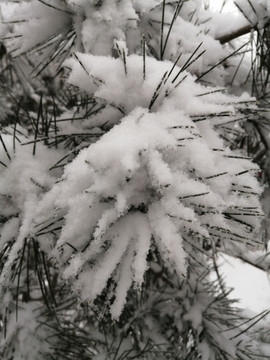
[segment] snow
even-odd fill
[[[258,25],[259,28],[263,27],[265,23],[269,21],[270,9],[269,1],[267,0],[255,0],[257,1],[251,0],[247,1],[243,0],[236,0],[235,2],[237,5],[241,10],[248,21],[250,23],[254,25]]]
[[[239,259],[223,254],[219,256],[218,264],[220,265],[220,273],[223,275],[228,286],[234,288],[230,295],[230,298],[235,299],[239,299],[239,304],[242,308],[247,309],[257,314],[269,308],[270,304],[270,284],[267,272],[259,269]]]
[[[94,141],[84,141],[77,153],[62,170],[50,171],[57,157],[68,154],[64,146],[54,150],[40,143],[34,148],[22,145],[15,150],[11,133],[2,134],[8,150],[0,146],[0,158],[3,163],[0,181],[1,215],[10,217],[0,228],[0,250],[9,242],[11,247],[0,278],[1,291],[8,287],[12,267],[16,262],[26,240],[33,237],[58,269],[60,280],[68,284],[79,300],[92,305],[100,294],[107,294],[106,303],[114,320],[119,320],[125,306],[129,290],[133,287],[139,294],[147,269],[162,269],[163,264],[178,283],[192,274],[192,267],[188,268],[189,258],[198,261],[198,273],[201,269],[200,261],[206,262],[219,242],[228,245],[235,242],[252,246],[261,226],[262,214],[259,198],[263,190],[255,177],[259,167],[239,151],[230,150],[219,135],[237,129],[237,122],[247,110],[254,110],[253,99],[246,94],[239,97],[228,95],[221,86],[225,84],[227,70],[220,64],[204,78],[205,83],[214,83],[216,87],[204,86],[197,79],[213,65],[228,55],[228,50],[212,37],[220,36],[221,24],[228,23],[227,32],[247,22],[243,17],[229,21],[230,15],[215,15],[203,10],[199,0],[184,1],[181,16],[169,25],[175,13],[170,6],[164,14],[164,42],[160,49],[160,1],[104,1],[98,9],[96,2],[84,0],[59,2],[64,6],[64,11],[53,10],[39,1],[34,0],[16,5],[12,11],[2,10],[5,21],[15,21],[14,27],[4,27],[3,34],[16,36],[6,41],[8,48],[15,56],[54,39],[57,47],[69,32],[72,24],[76,36],[74,56],[65,60],[69,83],[98,104],[102,110],[89,119],[56,128],[69,134],[79,131],[100,128]],[[264,309],[266,299],[259,300],[268,283],[262,275],[235,260],[233,269],[226,262],[220,267],[227,275],[229,285],[235,285],[236,289],[231,296],[244,297],[241,305],[257,312]],[[216,333],[216,327],[204,318],[213,300],[196,276],[195,283],[204,290],[198,291],[194,302],[181,293],[186,313],[177,313],[181,320],[189,322],[199,335],[204,321],[210,334]],[[251,298],[249,289],[243,286],[243,273],[251,281],[257,281],[256,296]],[[215,338],[234,358],[236,346],[229,349],[229,340],[223,344],[224,335],[219,332]],[[200,347],[206,360],[212,356],[207,342],[202,342]],[[147,261],[151,252],[158,252],[162,264]],[[26,306],[23,321],[31,323],[30,306]],[[264,22],[264,16],[258,7],[258,18],[251,21]],[[144,50],[139,47],[143,36],[148,38]],[[14,324],[14,317],[11,322],[11,331],[22,324]],[[33,140],[33,135],[22,136],[24,141]],[[61,118],[70,114],[68,109]],[[103,124],[107,130],[103,135]]]
[[[0,184],[0,194],[16,194],[16,206],[22,215],[17,241],[11,249],[9,258],[2,273],[1,284],[5,285],[11,267],[27,236],[36,236],[42,249],[58,264],[64,281],[68,282],[82,301],[93,302],[107,287],[110,278],[117,285],[114,300],[110,309],[113,318],[118,319],[123,309],[128,290],[131,285],[140,288],[148,267],[147,256],[154,244],[166,266],[172,273],[176,272],[180,279],[186,276],[188,254],[195,235],[199,245],[208,239],[240,240],[252,245],[252,232],[256,234],[260,226],[260,205],[258,197],[262,190],[250,170],[259,168],[239,152],[233,152],[221,141],[217,129],[229,120],[235,120],[242,110],[241,101],[252,100],[245,94],[239,98],[220,92],[212,92],[212,88],[197,83],[195,77],[179,66],[168,60],[160,61],[149,56],[128,55],[124,43],[117,41],[120,58],[79,53],[64,63],[70,69],[68,81],[95,99],[100,105],[118,112],[112,124],[109,119],[103,118],[108,124],[108,131],[95,142],[89,144],[65,167],[61,177],[57,183],[53,172],[48,172],[59,150],[47,149],[43,144],[38,144],[35,157],[32,153],[32,147],[26,147],[14,155],[8,168],[4,169]],[[41,233],[43,229],[60,220],[61,227],[54,236],[54,241],[48,241],[48,235]],[[234,210],[238,207],[257,208],[258,217],[251,217],[248,210]],[[246,196],[240,194],[245,185],[254,190]],[[7,136],[8,150],[12,147],[11,136]],[[142,74],[144,59],[146,64],[146,75]],[[8,156],[2,148],[1,159]],[[230,221],[230,215],[237,221]]]
[[[38,321],[36,316],[40,314],[40,304],[33,302],[25,303],[18,308],[18,317],[14,311],[10,315],[8,311],[7,331],[5,337],[1,338],[0,342],[1,350],[7,358],[13,357],[17,359],[23,358],[28,360],[40,358],[44,352],[48,351],[49,345],[47,342],[42,340],[43,336],[47,334],[45,329],[40,327],[40,321],[45,321],[45,316],[43,320]],[[16,346],[13,345],[15,341]]]
[[[236,9],[234,2],[234,0],[226,0],[224,3],[224,0],[210,0],[209,2],[209,6],[210,10],[216,12],[220,12],[222,9],[222,12],[236,15],[237,12]]]
[[[66,30],[71,19],[65,13],[56,10],[36,0],[34,0],[29,3],[24,2],[12,7],[13,11],[7,11],[5,7],[1,4],[2,14],[4,20],[6,24],[16,22],[12,30],[14,33],[7,33],[6,36],[11,38],[8,44],[9,51],[14,51],[15,56],[30,50],[36,45],[42,43],[56,34],[61,34],[61,32]],[[20,41],[21,37],[24,37],[24,42]],[[48,19],[50,19],[49,23],[48,27]],[[15,33],[18,36],[14,36]]]
[[[132,284],[132,271],[131,266],[133,254],[134,249],[130,246],[127,251],[123,260],[120,266],[121,267],[121,271],[119,273],[119,277],[117,282],[117,286],[115,291],[116,301],[111,305],[110,309],[112,316],[113,319],[119,319],[120,316],[123,310],[125,303],[126,303],[127,293]]]
[[[45,192],[51,187],[55,180],[58,173],[57,171],[49,173],[48,169],[52,166],[54,157],[60,155],[54,149],[50,150],[42,144],[39,144],[36,149],[37,156],[33,155],[33,150],[32,146],[22,146],[17,143],[14,148],[13,139],[13,135],[7,134],[3,134],[2,139],[5,144],[7,152],[1,146],[0,155],[1,159],[9,162],[9,166],[1,170],[0,191],[1,197],[5,200],[1,202],[0,215],[8,217],[9,221],[5,223],[0,229],[1,239],[0,244],[0,248],[3,249],[5,245],[14,239],[17,240],[11,250],[8,259],[5,264],[5,267],[1,274],[0,286],[1,290],[8,285],[10,269],[22,247],[26,237],[32,234],[32,226],[39,200]],[[19,141],[21,142],[29,140],[20,134]]]
[[[162,81],[163,87],[150,111],[151,102],[160,84],[161,74],[169,72],[173,79],[181,70],[168,61],[160,62],[151,58],[145,58],[150,67],[146,78],[135,76],[142,71],[142,57],[137,55],[126,56],[127,74],[124,70],[122,60],[85,54],[79,54],[65,64],[71,68],[69,81],[107,104],[122,108],[126,115],[95,143],[84,149],[65,169],[61,181],[53,186],[39,203],[35,221],[36,226],[48,219],[48,211],[52,213],[58,208],[65,220],[52,254],[63,269],[63,278],[71,284],[81,300],[93,302],[101,293],[111,277],[118,284],[117,295],[111,309],[114,319],[119,316],[125,303],[128,288],[133,282],[136,287],[140,287],[148,267],[146,259],[152,239],[170,272],[176,271],[180,278],[185,276],[187,256],[184,243],[190,231],[195,231],[200,239],[209,239],[212,235],[227,238],[231,237],[215,229],[223,228],[237,236],[245,237],[245,241],[252,243],[247,227],[227,222],[222,212],[227,211],[256,229],[260,226],[260,218],[251,219],[240,212],[235,214],[234,206],[261,208],[257,196],[241,197],[232,191],[232,187],[250,186],[260,194],[261,188],[251,174],[236,175],[256,166],[247,159],[227,160],[237,155],[225,147],[209,121],[202,124],[193,122],[191,116],[225,111],[234,114],[237,110],[236,98],[223,94],[200,97],[196,96],[209,90],[196,83],[193,77],[185,73],[186,80],[176,89],[167,75]],[[210,214],[197,214],[197,206],[211,208]],[[132,277],[121,275],[122,270],[132,273]],[[213,151],[211,146],[219,146],[223,151]],[[104,65],[109,71],[104,74]],[[225,120],[218,118],[218,124]],[[211,130],[211,140],[207,130]]]
[[[85,51],[93,53],[97,55],[107,55],[111,53],[113,40],[116,39],[121,40],[125,40],[125,35],[122,29],[134,28],[138,17],[135,12],[131,1],[120,2],[112,1],[105,1],[104,4],[99,11],[95,11],[94,4],[90,6],[88,2],[87,2],[82,6],[84,10],[86,19],[82,22],[81,27],[82,41]]]
[[[73,49],[97,55],[115,56],[117,52],[113,45],[113,41],[126,42],[130,54],[137,54],[143,51],[139,45],[143,36],[147,36],[147,44],[145,50],[147,54],[152,53],[158,54],[160,50],[159,42],[160,28],[158,24],[160,15],[160,6],[158,1],[147,2],[147,6],[141,1],[130,0],[123,2],[103,0],[103,6],[97,10],[94,3],[82,1],[76,3],[72,1],[58,3],[57,7],[64,11],[60,11],[45,5],[36,0],[25,3],[15,4],[12,12],[7,12],[4,6],[2,11],[5,24],[1,30],[3,38],[6,36],[6,45],[10,51],[14,51],[14,55],[18,55],[27,51],[35,51],[35,47],[48,43],[48,47],[43,53],[51,56],[58,53],[60,59],[63,55],[61,51],[63,42],[73,27],[76,32],[76,37]],[[209,26],[208,22],[213,13],[209,14],[202,10],[201,2],[194,1],[184,2],[181,11],[181,17],[176,18],[170,30],[168,25],[174,17],[174,13],[170,6],[166,7],[164,31],[164,45],[162,57],[171,61],[175,61],[181,53],[178,62],[179,67],[185,65],[192,55],[195,49],[200,46],[200,52],[196,52],[196,56],[203,52],[203,56],[198,56],[197,61],[190,61],[189,71],[197,75],[203,73],[212,65],[228,55],[228,51],[224,48],[207,33],[212,35],[213,25]],[[222,67],[218,66],[204,79],[220,85],[224,83],[223,79],[226,73]],[[196,10],[196,18],[202,17],[202,24],[190,22],[190,14]],[[214,27],[218,29],[223,17],[219,17],[217,21],[212,20],[212,24],[217,23]],[[23,21],[31,14],[31,21]],[[11,29],[9,22],[17,23]],[[167,39],[167,33],[171,34]]]

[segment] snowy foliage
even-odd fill
[[[165,352],[169,358],[247,359],[245,352],[248,346],[257,351],[246,330],[241,333],[244,320],[228,300],[222,279],[216,284],[209,282],[209,267],[215,266],[216,251],[234,244],[256,250],[262,245],[260,229],[263,216],[259,200],[263,189],[256,178],[260,168],[241,151],[232,150],[229,145],[243,132],[242,123],[257,113],[255,99],[246,94],[239,97],[228,95],[223,87],[227,73],[222,61],[230,53],[208,33],[207,11],[195,0],[174,2],[157,0],[101,1],[44,1],[31,0],[14,4],[3,16],[5,20],[1,29],[9,56],[22,59],[23,69],[31,69],[36,77],[42,74],[40,82],[29,80],[30,111],[16,101],[16,115],[10,124],[1,128],[0,176],[0,298],[4,305],[0,324],[5,333],[0,352],[4,359],[18,359],[19,354],[30,360],[43,356],[54,356],[58,359],[164,359]],[[36,343],[32,355],[22,346],[25,341]],[[50,83],[63,64],[62,78]],[[42,347],[38,342],[47,337],[47,343]],[[12,345],[16,342],[14,355],[10,355]],[[22,87],[29,84],[24,78]],[[42,92],[42,84],[49,84]],[[37,306],[42,303],[43,311]]]
[[[178,63],[181,66],[185,65],[196,48],[200,45],[200,53],[205,53],[195,62],[189,64],[189,72],[201,74],[229,54],[220,44],[207,34],[210,29],[207,19],[210,15],[202,9],[200,1],[196,0],[186,2],[179,1],[177,5],[167,3],[163,16],[162,42],[159,42],[160,34],[160,17],[163,5],[161,0],[142,1],[138,0],[120,1],[93,1],[89,2],[83,1],[47,1],[46,4],[37,0],[15,4],[13,11],[4,15],[4,24],[15,24],[9,31],[7,25],[2,28],[2,32],[6,39],[5,43],[9,51],[15,56],[26,53],[32,56],[39,70],[44,68],[44,64],[48,64],[55,59],[60,62],[69,55],[71,46],[76,50],[97,55],[116,55],[118,51],[114,50],[114,41],[125,41],[130,54],[143,52],[140,43],[145,41],[146,52],[159,59],[168,59],[174,62],[181,53]],[[206,79],[222,85],[225,72],[221,66],[211,72]],[[38,49],[40,53],[38,57],[36,55]],[[181,10],[181,16],[178,15]]]
[[[266,23],[269,23],[270,13],[270,5],[268,1],[266,0],[261,0],[257,1],[251,0],[237,0],[235,3],[250,24],[257,27],[262,28],[264,27]]]
[[[43,199],[39,207],[37,223],[43,223],[38,235],[47,228],[44,240],[40,238],[40,242],[46,242],[48,223],[54,223],[53,219],[46,220],[49,214],[55,213],[56,218],[65,217],[65,223],[55,246],[56,250],[54,255],[64,267],[63,277],[69,281],[83,300],[93,301],[102,291],[111,276],[117,286],[115,303],[111,311],[116,319],[120,314],[129,288],[133,282],[140,288],[147,265],[146,259],[153,242],[167,267],[176,270],[180,277],[186,273],[186,258],[183,241],[187,242],[187,250],[191,246],[202,248],[204,242],[214,245],[218,238],[220,242],[227,239],[239,240],[253,246],[252,234],[258,232],[260,225],[260,207],[258,199],[261,189],[253,176],[249,172],[259,169],[242,155],[231,152],[223,143],[211,125],[228,122],[226,116],[218,118],[218,114],[232,113],[232,118],[237,117],[237,107],[242,100],[221,94],[202,95],[212,90],[198,84],[186,73],[181,74],[182,83],[175,87],[173,81],[181,69],[175,66],[169,77],[164,78],[159,93],[154,93],[160,84],[160,75],[174,65],[146,58],[145,62],[149,67],[145,81],[142,74],[143,57],[131,56],[126,58],[127,75],[121,59],[99,58],[95,56],[78,54],[77,59],[66,62],[72,69],[69,81],[87,91],[109,106],[113,106],[122,116],[120,124],[115,126],[96,143],[81,151],[74,161],[65,168],[62,178]],[[203,119],[201,114],[213,116],[211,120]],[[241,196],[243,189],[253,189],[246,192]],[[86,76],[89,68],[92,74]],[[251,217],[252,212],[259,217]],[[104,66],[109,72],[104,73]],[[141,79],[137,76],[141,71]]]
[[[49,351],[49,344],[44,341],[44,337],[48,335],[48,332],[39,326],[39,321],[46,321],[42,317],[38,318],[39,313],[38,304],[34,303],[25,304],[17,313],[13,311],[12,315],[8,319],[8,326],[6,330],[5,338],[1,340],[0,346],[2,351],[0,353],[3,359],[7,359],[11,358],[18,359],[22,358],[26,360],[29,360],[41,358],[42,354]]]

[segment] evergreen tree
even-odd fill
[[[18,3],[8,2],[2,8],[2,56],[3,98],[0,143],[0,272],[0,327],[2,335],[0,353],[3,360],[70,359],[116,360],[131,359],[245,359],[268,358],[261,348],[260,332],[254,334],[253,327],[268,311],[249,319],[228,296],[230,292],[220,275],[216,260],[219,250],[237,255],[264,248],[261,229],[263,216],[260,201],[263,188],[258,181],[259,166],[251,160],[257,147],[247,149],[246,134],[255,129],[261,109],[254,98],[246,93],[236,96],[229,85],[237,82],[238,90],[243,88],[242,75],[248,73],[237,65],[246,44],[231,50],[227,43],[234,38],[221,33],[218,24],[224,20],[224,15],[211,13],[200,0],[178,1],[156,0],[31,0]],[[267,32],[266,7],[263,14],[250,3],[252,22],[244,25],[241,34],[259,25]],[[262,70],[259,77],[266,84],[267,74]],[[265,101],[267,88],[262,86]],[[237,6],[246,14],[240,2]],[[214,272],[217,280],[209,275]]]

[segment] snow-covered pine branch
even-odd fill
[[[257,180],[258,166],[242,152],[230,150],[230,144],[244,134],[241,124],[257,113],[255,99],[246,94],[239,97],[228,95],[224,87],[227,73],[223,63],[238,52],[229,53],[209,32],[208,14],[197,0],[171,2],[163,0],[95,1],[41,1],[33,0],[13,4],[11,12],[5,14],[1,30],[10,57],[23,59],[24,81],[28,84],[29,68],[36,77],[53,79],[54,73],[64,64],[64,78],[58,79],[53,94],[46,88],[42,91],[42,82],[30,80],[33,104],[30,111],[16,101],[16,117],[2,129],[0,152],[0,215],[1,297],[4,307],[0,324],[7,336],[3,340],[0,354],[8,358],[13,338],[39,340],[47,335],[48,347],[32,356],[55,356],[60,359],[94,358],[133,359],[164,358],[164,353],[171,358],[245,359],[248,346],[256,350],[256,345],[240,323],[245,321],[233,307],[221,278],[216,285],[209,280],[209,270],[219,248],[236,244],[245,248],[256,249],[261,246],[260,227],[263,216],[259,200],[262,190]],[[25,309],[26,323],[31,323],[31,309],[39,309],[36,304],[41,304],[42,311],[37,310],[33,328],[22,333],[21,322],[15,323]],[[31,352],[20,343],[15,353],[21,352],[26,359],[31,359]],[[39,332],[33,333],[37,322],[41,328]]]
[[[122,60],[78,53],[75,58],[65,63],[71,69],[70,82],[88,92],[104,104],[104,123],[111,122],[106,116],[110,107],[118,114],[120,124],[116,125],[96,143],[83,150],[65,169],[61,179],[31,210],[32,214],[26,216],[29,234],[24,230],[20,243],[28,236],[36,236],[42,248],[55,257],[64,278],[72,283],[73,288],[83,301],[93,301],[102,291],[111,277],[117,285],[116,297],[112,312],[113,317],[118,318],[121,313],[129,287],[134,283],[140,288],[147,266],[147,256],[153,243],[161,255],[166,266],[172,270],[176,270],[180,277],[186,274],[186,252],[193,252],[196,248],[203,253],[205,242],[213,249],[216,242],[233,240],[253,246],[253,238],[259,230],[261,214],[259,199],[261,189],[253,175],[259,168],[242,154],[229,151],[213,128],[237,120],[247,97],[240,99],[220,93],[211,93],[211,89],[195,83],[195,79],[174,64],[136,55],[127,56],[125,61],[126,71]],[[55,221],[59,218],[64,218],[62,229],[54,241],[53,253],[47,244],[48,233],[54,234]],[[12,171],[13,166],[4,171],[4,179],[14,178]],[[144,80],[142,68],[144,60],[146,64],[146,75]],[[0,192],[7,197],[12,194],[4,189]],[[6,266],[9,271],[12,260],[11,254]],[[18,248],[18,240],[13,247]]]
[[[121,115],[120,124],[116,125],[97,142],[81,152],[72,163],[67,166],[60,182],[53,187],[40,203],[36,223],[42,222],[41,228],[36,234],[42,245],[51,229],[46,225],[53,222],[53,218],[48,219],[48,214],[55,214],[56,218],[64,216],[65,220],[53,253],[57,260],[63,267],[63,275],[71,284],[82,300],[93,301],[102,291],[111,277],[117,286],[115,303],[112,307],[112,316],[119,318],[127,291],[133,282],[140,289],[147,266],[146,258],[153,242],[167,267],[177,272],[180,277],[186,273],[186,252],[194,252],[194,248],[204,253],[204,243],[209,243],[210,248],[215,247],[215,243],[232,240],[253,246],[253,237],[259,230],[262,215],[258,198],[262,190],[253,175],[259,168],[241,154],[230,151],[216,133],[213,127],[236,120],[240,113],[237,108],[241,100],[221,93],[199,96],[212,90],[195,83],[193,78],[183,71],[179,77],[176,88],[174,80],[180,70],[176,65],[168,78],[164,77],[160,87],[161,74],[168,74],[174,65],[168,62],[159,62],[151,58],[145,59],[147,69],[145,81],[142,72],[143,58],[135,55],[126,57],[126,73],[121,59],[113,59],[89,55],[77,54],[76,58],[65,63],[71,68],[70,82],[88,92]],[[39,236],[42,232],[46,228],[45,235]],[[119,108],[127,115],[122,115]]]

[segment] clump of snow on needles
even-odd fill
[[[200,2],[196,0],[183,3],[183,17],[177,18],[168,39],[159,56],[169,60],[158,61],[148,52],[159,52],[160,22],[155,28],[160,11],[161,1],[151,1],[152,12],[143,1],[112,2],[104,0],[102,7],[93,12],[94,1],[58,1],[65,11],[54,10],[38,1],[34,0],[17,6],[20,11],[9,16],[15,22],[14,35],[8,49],[19,54],[44,41],[56,32],[61,37],[68,33],[71,23],[76,33],[76,47],[94,54],[76,53],[64,63],[70,70],[68,82],[95,100],[101,109],[95,121],[102,119],[108,130],[98,141],[86,147],[66,166],[56,182],[57,175],[50,171],[58,152],[38,144],[38,158],[33,154],[31,146],[23,148],[20,152],[13,151],[12,134],[3,137],[9,152],[13,154],[8,167],[4,166],[0,182],[0,194],[8,199],[11,193],[17,195],[0,210],[13,218],[1,228],[1,246],[16,237],[0,279],[0,285],[6,285],[9,271],[25,239],[33,235],[59,268],[59,273],[81,300],[91,303],[104,291],[109,291],[111,316],[117,320],[121,314],[130,288],[141,289],[148,266],[148,256],[153,248],[157,250],[166,268],[181,278],[186,276],[188,255],[199,246],[198,259],[204,253],[203,242],[236,240],[251,245],[260,227],[260,210],[259,197],[262,190],[252,174],[259,168],[239,152],[233,152],[225,146],[217,131],[223,125],[229,126],[243,116],[240,110],[250,99],[246,94],[239,98],[225,94],[223,89],[201,86],[190,72],[198,76],[228,53],[207,34],[207,27],[189,22],[190,13]],[[144,56],[134,44],[140,42],[143,29],[149,21],[153,24]],[[225,69],[216,67],[209,77],[221,82]],[[200,309],[195,306],[188,319],[198,326]],[[27,40],[18,46],[17,33],[22,33]],[[18,13],[23,21],[30,12],[32,19],[29,23],[15,19]],[[173,12],[169,10],[165,15],[166,24],[170,22]],[[250,209],[257,209],[256,216],[250,216]],[[178,57],[182,45],[186,50]],[[1,160],[7,156],[2,148]],[[204,45],[213,50],[205,53]],[[194,41],[186,40],[191,33]],[[192,58],[195,48],[200,51]]]
[[[58,54],[57,46],[68,37],[73,44],[73,49],[97,55],[112,55],[114,40],[126,42],[130,54],[137,54],[143,51],[140,45],[143,36],[147,37],[146,53],[154,53],[158,56],[160,49],[159,39],[160,33],[160,10],[163,3],[159,0],[146,1],[136,0],[120,1],[104,0],[101,7],[96,7],[95,1],[71,1],[49,0],[44,4],[37,0],[15,4],[11,12],[3,11],[4,24],[0,30],[5,40],[5,47],[16,56],[26,52],[35,53],[35,49],[46,42],[50,43],[53,37],[57,38],[55,50]],[[182,4],[181,9],[181,16],[175,17],[173,7],[167,5],[164,15],[164,46],[162,58],[174,61],[179,57],[178,62],[179,66],[185,66],[195,49],[199,47],[198,55],[197,60],[189,63],[189,71],[198,75],[204,73],[207,69],[227,56],[228,50],[212,37],[208,32],[214,31],[212,26],[215,21],[208,24],[209,18],[215,15],[204,10],[200,0],[191,0]],[[223,85],[226,72],[222,66],[216,66],[210,73],[206,75],[205,79],[219,85]],[[43,56],[50,53],[54,46],[52,42],[47,49],[43,49]],[[194,14],[194,21],[189,21],[192,13]],[[199,17],[203,21],[196,21]],[[215,22],[221,22],[221,18]],[[74,35],[70,34],[75,31]]]
[[[17,239],[10,253],[4,269],[1,275],[1,279],[5,279],[18,252],[21,248],[22,244],[31,231],[31,225],[37,209],[39,201],[44,193],[50,189],[55,180],[58,173],[57,171],[48,171],[52,165],[55,157],[60,155],[53,149],[49,149],[40,143],[36,149],[38,156],[33,155],[33,146],[21,146],[17,144],[14,149],[14,135],[7,133],[2,135],[2,140],[5,145],[0,150],[0,158],[10,165],[1,169],[0,191],[0,195],[3,199],[0,211],[1,216],[11,218],[0,227],[0,249],[3,249],[6,244],[16,238]],[[27,142],[27,139],[22,133],[19,137],[21,143]]]
[[[30,50],[35,46],[41,43],[55,34],[65,30],[68,26],[70,22],[70,18],[66,16],[66,12],[59,11],[37,0],[33,0],[30,2],[21,2],[11,7],[12,11],[5,11],[5,7],[2,15],[6,25],[2,25],[2,31],[7,34],[10,40],[6,43],[9,51],[13,52],[15,56]],[[11,33],[8,32],[8,23],[12,24],[14,22]],[[24,41],[18,40],[18,38],[23,37]],[[19,35],[14,37],[14,33]],[[3,6],[1,3],[1,9]],[[49,20],[49,26],[47,25]]]
[[[63,278],[68,281],[82,300],[92,302],[105,288],[110,278],[115,285],[115,299],[111,306],[112,317],[116,319],[120,316],[130,287],[140,288],[144,279],[144,274],[148,267],[147,256],[153,243],[158,250],[167,268],[178,273],[179,277],[186,276],[186,240],[190,233],[196,233],[199,240],[210,239],[210,233],[221,227],[238,236],[245,234],[247,243],[250,235],[243,226],[229,223],[224,214],[239,206],[252,206],[260,208],[258,196],[240,197],[236,189],[248,185],[260,194],[261,189],[249,171],[258,167],[243,157],[233,162],[234,153],[225,146],[213,127],[228,120],[217,114],[229,111],[232,117],[237,115],[237,99],[222,93],[213,93],[207,88],[195,83],[195,78],[169,62],[160,62],[154,59],[146,58],[147,73],[144,78],[142,69],[143,57],[135,55],[127,56],[125,65],[122,58],[98,57],[78,53],[76,58],[68,60],[66,64],[71,70],[69,81],[102,102],[104,106],[116,108],[122,115],[118,123],[97,142],[82,150],[79,154],[65,169],[61,181],[54,185],[39,203],[35,221],[40,243],[47,240],[40,234],[50,212],[57,219],[64,217],[62,229],[55,241],[53,255],[62,270]],[[246,217],[245,221],[251,222],[255,229],[259,230],[259,220]],[[216,114],[212,120],[195,121],[203,115]],[[209,214],[199,213],[201,208],[212,209]],[[245,217],[239,213],[239,220]],[[226,232],[217,236],[226,236]]]

